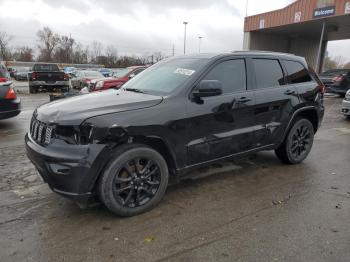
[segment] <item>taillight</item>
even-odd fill
[[[32,74],[32,80],[36,80],[36,73],[34,71]]]
[[[320,90],[321,93],[324,94],[326,90],[326,88],[324,84],[323,84],[319,86]]]
[[[1,77],[0,78],[0,82],[7,82],[9,80],[7,78]]]
[[[333,83],[334,82],[342,82],[344,80],[344,76],[343,75],[339,75],[332,78]]]
[[[9,87],[8,91],[5,97],[5,99],[12,100],[16,99],[17,97],[16,93],[12,86],[10,87]]]
[[[68,80],[69,78],[68,74],[64,74],[64,80]]]

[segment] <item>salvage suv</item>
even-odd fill
[[[28,156],[52,190],[74,200],[84,207],[90,198],[97,198],[112,212],[121,216],[133,216],[150,210],[162,199],[170,178],[178,179],[188,174],[190,170],[228,158],[240,156],[263,150],[275,150],[277,156],[283,163],[296,164],[304,160],[310,152],[315,134],[319,127],[324,114],[323,95],[325,87],[312,70],[308,68],[304,58],[286,54],[259,52],[235,52],[226,54],[204,54],[166,59],[152,66],[130,80],[119,90],[113,89],[70,98],[40,106],[33,114],[29,131],[25,137],[26,148]]]

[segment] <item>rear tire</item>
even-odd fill
[[[168,183],[168,167],[165,160],[158,152],[147,146],[138,144],[132,145],[125,145],[116,150],[105,170],[98,181],[97,190],[99,196],[103,204],[114,214],[125,217],[137,215],[149,211],[160,202],[166,190]]]
[[[276,155],[283,163],[290,164],[296,164],[301,162],[307,157],[311,150],[313,144],[314,136],[314,129],[312,123],[308,120],[303,118],[301,119],[297,119],[294,123],[292,127],[289,131],[284,141],[275,151]]]
[[[29,92],[30,94],[34,94],[37,93],[38,90],[37,89],[35,86],[29,86]]]

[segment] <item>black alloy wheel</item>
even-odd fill
[[[294,123],[283,143],[275,150],[276,154],[281,161],[285,163],[292,164],[296,164],[301,162],[307,157],[311,150],[313,144],[314,136],[314,128],[310,121],[306,119],[297,119]]]
[[[115,214],[121,216],[132,216],[146,212],[152,209],[155,205],[159,203],[165,193],[168,183],[168,167],[164,158],[155,150],[147,146],[139,144],[129,144],[118,147],[113,154],[109,163],[99,179],[97,187],[97,192],[100,199],[109,210]]]
[[[146,158],[136,158],[128,161],[118,170],[118,174],[115,176],[113,189],[113,193],[117,201],[123,206],[131,208],[144,205],[148,202],[154,197],[158,190],[160,185],[161,179],[160,169],[158,165],[150,159]]]

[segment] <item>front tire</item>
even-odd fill
[[[293,126],[289,131],[284,141],[275,151],[278,158],[283,162],[289,164],[297,164],[303,161],[307,157],[311,150],[313,144],[314,136],[314,129],[312,123],[308,120],[303,118],[295,121]]]
[[[97,189],[99,197],[103,203],[110,211],[119,216],[124,216],[124,217],[137,215],[146,212],[150,210],[160,202],[166,190],[168,183],[168,167],[163,157],[156,151],[149,147],[142,145],[125,145],[117,149],[99,180]]]

